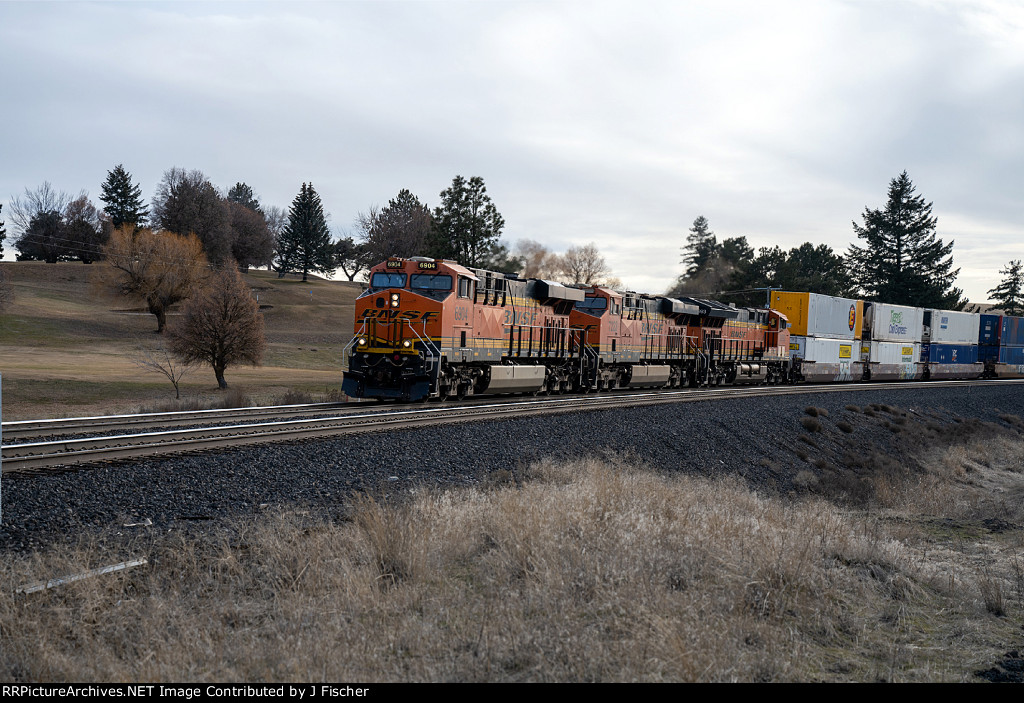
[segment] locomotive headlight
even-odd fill
[[[397,292],[391,294],[391,306],[394,307],[398,307],[399,305],[399,295]]]
[[[367,345],[367,339],[364,337],[360,337],[357,342],[357,346],[363,347]]]
[[[412,344],[411,340],[405,339],[407,340],[403,340],[402,345],[402,347],[407,349],[411,348]]]

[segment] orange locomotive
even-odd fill
[[[777,382],[787,377],[789,337],[785,315],[772,311],[729,307],[709,301],[621,293],[602,287],[583,289],[547,281],[463,267],[452,261],[416,257],[408,259],[392,258],[370,269],[369,288],[355,302],[355,335],[346,350],[349,361],[342,388],[349,396],[411,400],[465,396],[478,393],[527,393],[600,390],[622,387],[666,387],[727,382]]]
[[[351,396],[413,400],[453,397],[460,398],[476,393],[513,393],[567,390],[577,384],[586,351],[579,330],[570,329],[569,314],[575,303],[584,300],[584,291],[551,282],[462,267],[452,261],[415,257],[408,259],[390,259],[370,269],[369,289],[355,301],[355,336],[347,349],[350,363],[343,382],[343,391]]]
[[[585,302],[577,304],[570,318],[572,325],[586,331],[586,344],[595,351],[596,362],[592,377],[582,385],[600,390],[618,387],[676,387],[682,385],[696,386],[724,383],[780,383],[788,377],[789,332],[786,317],[777,311],[733,307],[706,300],[643,295],[598,287],[588,290]]]

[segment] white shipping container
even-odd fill
[[[924,309],[880,303],[873,303],[865,310],[865,327],[870,326],[871,332],[871,340],[886,342],[905,342],[918,343],[922,340]]]
[[[852,339],[860,337],[860,332],[856,300],[816,294],[809,295],[807,336],[835,339]]]
[[[930,341],[934,343],[977,344],[979,339],[981,318],[979,314],[954,311],[938,310],[926,310],[926,329],[928,325],[927,320],[930,316]]]
[[[862,356],[865,366],[865,380],[913,380],[923,377],[924,364],[920,363],[921,347],[920,342],[885,342],[871,341],[862,343]]]
[[[810,382],[860,380],[863,374],[863,366],[860,356],[860,342],[852,339],[831,339],[815,337],[790,336],[790,358],[801,360],[800,372],[804,380]]]

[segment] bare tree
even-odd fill
[[[179,386],[183,378],[197,367],[197,363],[190,361],[184,361],[174,356],[165,344],[151,345],[139,341],[132,357],[133,363],[142,369],[162,374],[172,383],[176,394],[176,399],[180,399],[180,390]]]
[[[215,274],[201,293],[189,300],[184,309],[182,319],[171,328],[170,335],[172,352],[184,361],[208,363],[213,367],[219,388],[227,388],[224,372],[228,366],[242,364],[259,366],[266,346],[263,317],[240,273],[233,267],[228,267]]]
[[[582,246],[570,247],[560,259],[562,273],[571,283],[586,285],[618,285],[618,280],[611,277],[611,270],[607,265],[604,258],[593,243]]]
[[[273,249],[270,257],[259,265],[265,265],[270,270],[273,266],[273,260],[278,248],[279,235],[287,225],[289,217],[287,210],[276,206],[263,207],[264,215],[268,229],[272,235]]]
[[[356,243],[351,236],[341,238],[334,243],[334,257],[335,265],[342,270],[349,281],[354,281],[355,276],[379,262],[373,259],[365,243]]]
[[[134,225],[128,224],[114,230],[103,251],[108,266],[100,268],[103,281],[119,293],[145,302],[150,313],[156,315],[158,327],[157,332],[162,334],[166,325],[166,314],[171,305],[189,298],[208,274],[208,268],[202,245],[195,235],[179,235],[168,232],[155,233],[148,229],[135,230]]]
[[[101,226],[101,220],[99,212],[86,193],[82,193],[68,204],[64,211],[63,232],[68,255],[76,258],[86,264],[90,264],[102,256],[102,247],[105,242],[104,230]]]
[[[56,191],[48,181],[34,190],[25,189],[24,197],[13,197],[9,203],[10,211],[10,219],[14,232],[20,234],[29,228],[33,218],[42,213],[50,212],[63,213],[71,199],[69,195],[62,191]]]

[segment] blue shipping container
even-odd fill
[[[926,349],[922,347],[922,358],[930,363],[953,364],[973,364],[979,362],[978,345],[942,344],[929,344]]]
[[[1024,318],[1020,317],[1002,316],[1001,344],[1011,346],[1024,346]]]
[[[1001,328],[1001,316],[995,315],[982,314],[980,322],[979,341],[979,345],[998,345],[999,343]]]
[[[999,363],[1016,365],[1020,365],[1024,364],[1024,346],[1004,346],[1000,348]]]

